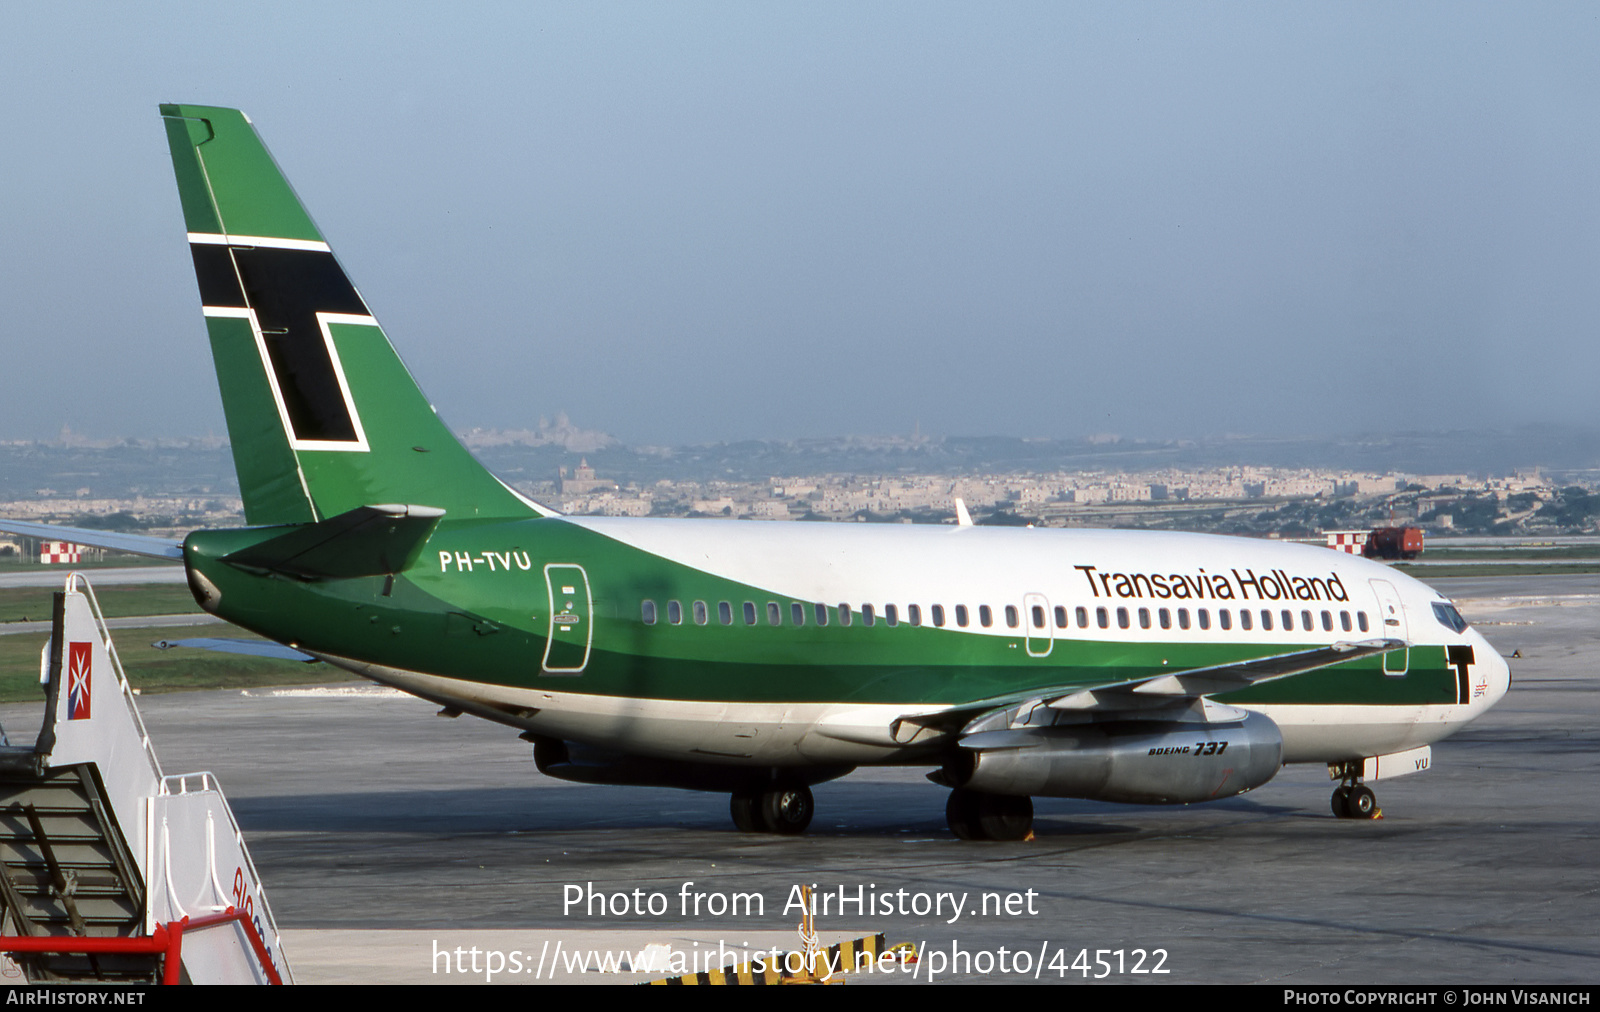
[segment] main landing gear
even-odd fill
[[[744,789],[731,795],[730,810],[734,823],[741,832],[752,833],[762,832],[783,835],[798,835],[805,831],[813,817],[814,805],[812,793],[807,785],[778,783],[761,787]]]
[[[965,840],[1016,841],[1032,838],[1033,805],[1030,797],[992,794],[957,788],[951,792],[945,809],[950,830],[959,838]],[[778,783],[738,790],[730,796],[730,814],[740,832],[798,835],[805,831],[813,817],[814,803],[810,787],[795,783]]]
[[[1374,792],[1363,784],[1342,785],[1333,792],[1331,803],[1333,813],[1339,818],[1358,819],[1373,819],[1381,817]]]
[[[1359,763],[1347,763],[1334,774],[1343,776],[1342,782],[1333,792],[1331,800],[1332,813],[1338,818],[1353,819],[1377,819],[1382,817],[1382,810],[1378,807],[1375,794],[1370,788],[1358,782]]]
[[[958,788],[952,791],[947,802],[946,811],[947,821],[952,832],[961,840],[1015,841],[1029,839],[1032,835],[1033,806],[1030,797],[992,794]]]

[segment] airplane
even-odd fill
[[[521,731],[541,772],[572,781],[726,792],[739,831],[801,834],[813,816],[812,786],[869,765],[925,766],[947,788],[946,822],[961,839],[1018,840],[1032,836],[1034,796],[1184,805],[1230,797],[1266,785],[1286,763],[1328,764],[1334,815],[1356,819],[1380,814],[1369,780],[1427,767],[1432,745],[1486,712],[1510,687],[1509,665],[1438,592],[1386,565],[1320,547],[1218,535],[976,526],[960,503],[957,525],[872,525],[564,516],[519,494],[478,463],[439,419],[248,120],[239,110],[191,105],[161,106],[248,527],[194,531],[182,541],[9,522],[8,529],[181,560],[201,608],[297,652],[438,704],[446,715],[472,714]]]

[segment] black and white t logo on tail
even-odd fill
[[[329,326],[342,324],[377,325],[325,243],[307,240],[190,233],[189,237],[205,315],[249,319],[290,447],[295,449],[365,451],[369,448]]]

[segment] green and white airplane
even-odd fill
[[[1266,784],[1285,763],[1325,763],[1336,780],[1335,814],[1370,818],[1377,802],[1364,781],[1427,767],[1430,745],[1487,711],[1509,688],[1508,664],[1436,591],[1383,565],[1323,548],[1220,536],[1108,531],[568,517],[525,499],[483,468],[440,421],[244,115],[231,109],[166,104],[164,118],[249,527],[195,532],[181,543],[19,523],[11,529],[183,559],[194,596],[207,611],[303,653],[442,705],[520,729],[545,774],[586,783],[648,785],[729,792],[734,823],[747,832],[801,833],[812,818],[811,786],[865,765],[926,765],[950,792],[947,821],[961,838],[1016,839],[1031,833],[1033,795],[1139,803],[1191,803],[1233,796]]]

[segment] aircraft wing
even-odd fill
[[[1195,698],[1223,693],[1253,685],[1407,647],[1406,640],[1375,639],[1365,641],[1336,643],[1330,646],[1231,663],[1162,674],[1090,688],[1081,688],[1045,700],[1045,705],[1057,709],[1093,709],[1110,704],[1114,709],[1136,708],[1141,700],[1171,701],[1176,698]]]
[[[156,558],[183,560],[181,542],[166,538],[94,529],[77,528],[0,518],[0,531],[38,538],[71,542],[75,544]]]
[[[1036,705],[1065,711],[1118,713],[1190,705],[1197,699],[1405,648],[1410,644],[1397,638],[1334,643],[1328,646],[1197,668],[1160,672],[1136,678],[1032,689],[975,701],[936,712],[904,716],[894,721],[890,731],[897,741],[909,741],[925,728],[941,733],[970,732],[994,717],[1012,710],[1024,711]]]

